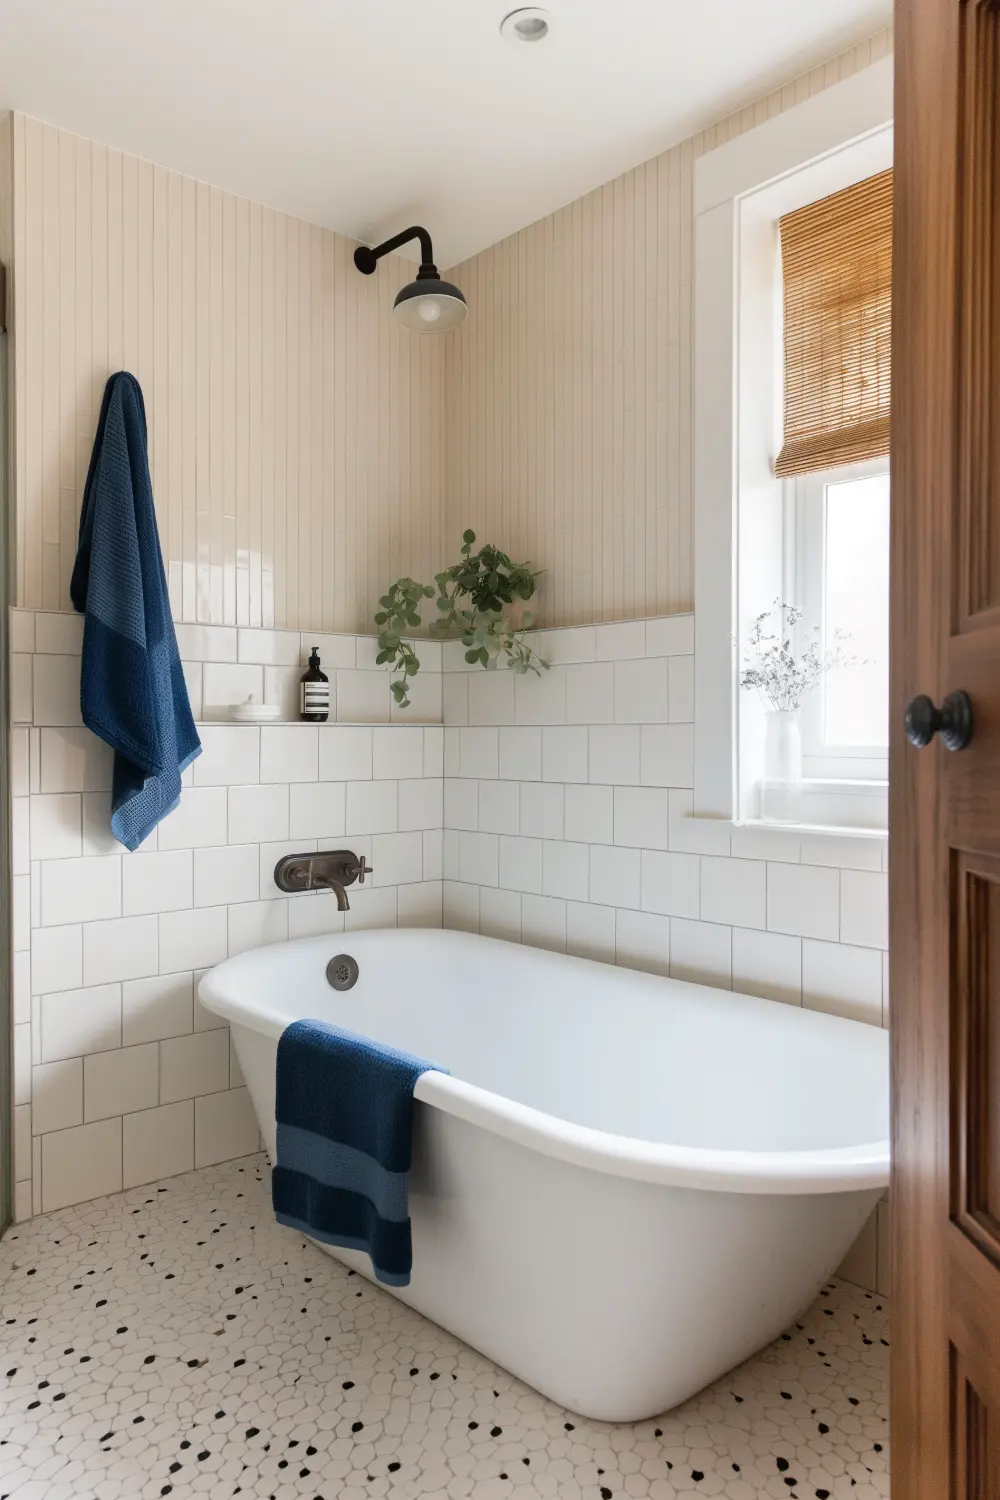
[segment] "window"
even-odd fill
[[[758,457],[741,466],[740,610],[744,624],[776,597],[802,610],[794,644],[797,655],[814,643],[824,657],[838,648],[854,662],[828,671],[803,701],[797,717],[801,740],[801,787],[796,775],[793,794],[768,775],[769,720],[756,704],[740,701],[739,805],[745,817],[857,828],[885,827],[887,803],[888,749],[889,451],[890,442],[892,177],[891,167],[821,196],[809,196],[769,220],[772,273],[755,294],[759,306],[756,347],[761,358],[766,346],[761,334],[768,307],[778,326],[769,350],[777,391],[770,409],[754,394],[752,370],[740,389],[741,444],[752,454],[756,428]],[[761,441],[769,415],[781,433],[767,454],[765,479]],[[744,293],[743,328],[749,347],[756,346]]]
[[[815,630],[823,652],[831,649],[846,636],[845,648],[858,659],[858,664],[826,673],[819,688],[804,702],[801,718],[804,777],[817,781],[887,781],[888,738],[889,558],[889,475],[888,458],[803,475],[790,482],[791,495],[787,525],[795,537],[790,559],[794,576],[786,581],[786,591],[802,607],[801,637]]]
[[[782,597],[804,611],[797,629],[797,650],[815,640],[824,656],[840,646],[855,662],[826,673],[801,707],[803,816],[812,821],[867,826],[883,820],[888,772],[889,474],[891,354],[892,169],[888,169],[783,215],[778,222],[781,262],[783,437],[774,472],[782,486]]]
[[[807,794],[799,800],[801,824],[878,833],[886,827],[884,724],[884,645],[876,602],[885,606],[885,522],[887,490],[890,283],[891,197],[893,78],[888,58],[702,157],[695,167],[694,458],[696,701],[692,847],[710,847],[715,820],[753,823],[769,812],[762,791],[777,757],[765,699],[738,686],[748,632],[779,596],[805,607],[826,632],[846,621],[856,652],[872,665],[837,674],[812,696],[803,721]],[[860,234],[836,232],[828,210],[869,197],[867,183],[883,207],[867,220],[869,255],[856,274],[838,268],[840,255],[861,246]],[[805,210],[797,225],[827,220],[826,249],[812,267],[804,255],[797,288],[786,286],[785,271],[796,272],[788,224]],[[873,608],[863,621],[856,594],[862,585]],[[852,446],[825,448],[834,433],[847,433]],[[799,374],[790,379],[787,364],[794,353]],[[864,493],[845,487],[864,479]]]

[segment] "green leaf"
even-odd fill
[[[423,589],[423,597],[430,598],[434,597],[434,588],[427,584]]]
[[[374,622],[378,625],[384,625],[388,618],[387,613],[383,611],[378,613],[374,617]]]
[[[415,628],[419,627],[420,623],[420,617],[416,614],[409,614],[407,617],[407,624],[412,627]]]
[[[477,648],[465,651],[465,661],[470,664],[475,664],[480,660],[481,656],[480,650]]]
[[[468,528],[463,534],[463,541],[468,544],[474,543],[476,539],[476,535],[474,531]]]

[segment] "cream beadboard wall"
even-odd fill
[[[467,527],[547,570],[538,606],[541,622],[559,625],[608,621],[686,611],[692,607],[692,193],[696,158],[892,53],[892,31],[888,30],[455,268],[451,275],[469,299],[469,319],[447,344],[448,453],[447,538]]]
[[[5,264],[9,261],[11,250],[11,217],[12,213],[11,200],[12,188],[11,173],[12,119],[9,115],[0,115],[0,256]]]
[[[546,624],[584,623],[684,611],[691,607],[691,313],[692,173],[698,156],[892,52],[888,30],[454,269],[471,307],[467,324],[448,339],[414,338],[391,320],[393,294],[412,274],[411,263],[390,256],[370,281],[355,273],[348,239],[16,113],[11,118],[14,243],[16,602],[24,608],[65,610],[83,482],[105,379],[123,365],[137,373],[147,398],[154,486],[175,618],[189,622],[344,631],[366,629],[380,589],[401,573],[431,577],[467,526],[548,570],[538,606]]]
[[[441,563],[444,479],[444,351],[440,340],[414,338],[391,320],[393,294],[412,277],[411,263],[389,256],[371,280],[356,273],[348,239],[25,116],[13,114],[17,562],[16,603],[27,609],[66,610],[80,499],[107,375],[124,366],[138,375],[147,401],[153,484],[175,618],[189,622],[345,631],[366,627],[379,592],[399,574],[430,576]]]
[[[12,163],[13,117],[9,114],[0,114],[0,261],[7,269],[8,280],[6,317],[12,315],[11,274],[13,256],[13,196]],[[7,376],[6,424],[6,447],[2,449],[4,461],[8,467],[8,475],[0,477],[0,486],[5,479],[12,481],[12,456],[14,448],[14,415],[15,403],[12,395],[14,370],[13,361],[13,339],[9,330],[6,340]],[[7,501],[7,514],[3,522],[5,542],[8,546],[8,556],[13,555],[14,505]]]

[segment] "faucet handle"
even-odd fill
[[[366,863],[366,857],[362,855],[356,866],[356,871],[358,882],[363,885],[366,874],[370,874],[374,873],[372,867]]]

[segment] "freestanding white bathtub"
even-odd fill
[[[418,1080],[411,1196],[414,1260],[411,1285],[392,1293],[571,1411],[610,1421],[635,1421],[671,1408],[775,1338],[809,1304],[852,1243],[888,1181],[888,1036],[876,1028],[774,1003],[456,932],[389,930],[330,935],[243,953],[205,975],[198,991],[205,1007],[230,1022],[238,1056],[269,1148],[273,1155],[275,1042],[296,1017],[324,1018],[448,1067]],[[361,969],[355,988],[338,994],[325,981],[326,963],[340,951],[353,955]],[[330,1253],[370,1277],[367,1256],[334,1249]]]

